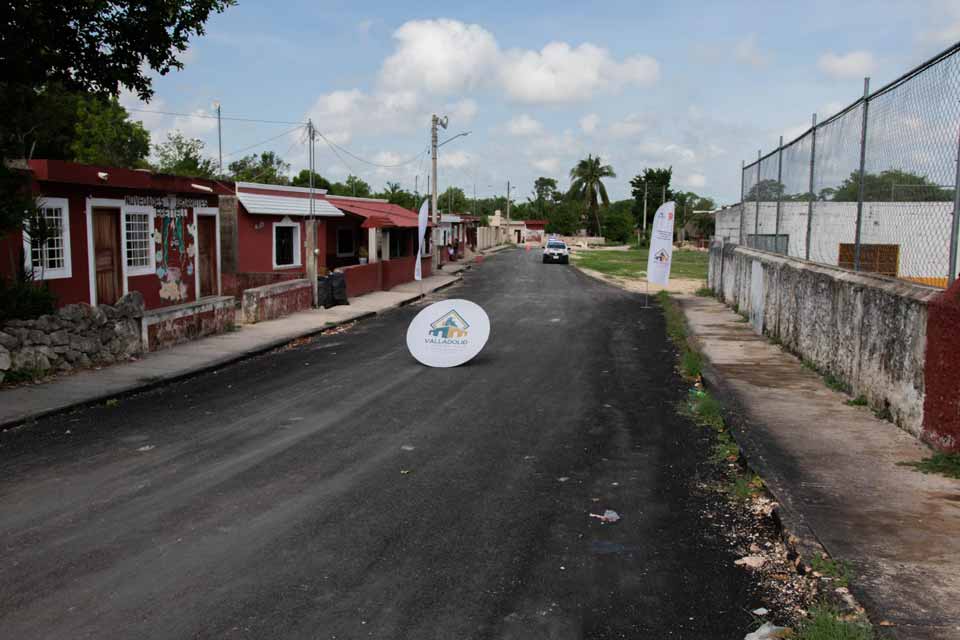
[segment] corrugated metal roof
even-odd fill
[[[267,195],[238,192],[237,196],[244,207],[251,214],[273,215],[310,216],[310,198],[292,197],[276,195]],[[340,217],[345,214],[327,200],[319,198],[314,198],[314,215],[318,217]]]

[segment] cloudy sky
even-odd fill
[[[739,164],[775,147],[779,136],[799,136],[815,111],[823,118],[858,98],[866,74],[876,88],[960,39],[960,0],[763,2],[605,2],[601,4],[556,2],[411,3],[393,2],[275,2],[240,0],[238,5],[213,18],[185,56],[186,69],[155,80],[156,96],[148,106],[124,95],[126,107],[208,116],[218,100],[226,117],[299,122],[311,117],[320,133],[349,152],[336,154],[324,141],[317,146],[317,171],[336,180],[354,172],[379,189],[389,179],[425,191],[430,113],[450,116],[448,136],[470,130],[471,134],[441,148],[440,188],[454,185],[481,196],[504,192],[508,179],[518,186],[517,197],[526,198],[537,175],[555,177],[565,188],[570,167],[587,153],[600,154],[618,173],[609,184],[612,198],[629,196],[629,179],[647,166],[673,166],[676,185],[728,203],[739,200]],[[246,153],[272,149],[292,163],[295,171],[306,166],[305,136],[292,125],[227,120],[222,131],[225,163]],[[173,128],[205,141],[211,156],[218,150],[214,119],[135,112],[159,142]]]

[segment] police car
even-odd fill
[[[569,248],[563,241],[552,238],[548,240],[543,252],[543,263],[555,263],[568,264],[569,260]]]

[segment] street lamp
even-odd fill
[[[438,148],[460,137],[464,137],[470,135],[473,131],[467,131],[458,134],[438,144]]]

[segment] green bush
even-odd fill
[[[30,319],[54,312],[56,304],[56,297],[45,284],[38,284],[26,278],[19,278],[13,281],[0,278],[0,325],[11,319]]]

